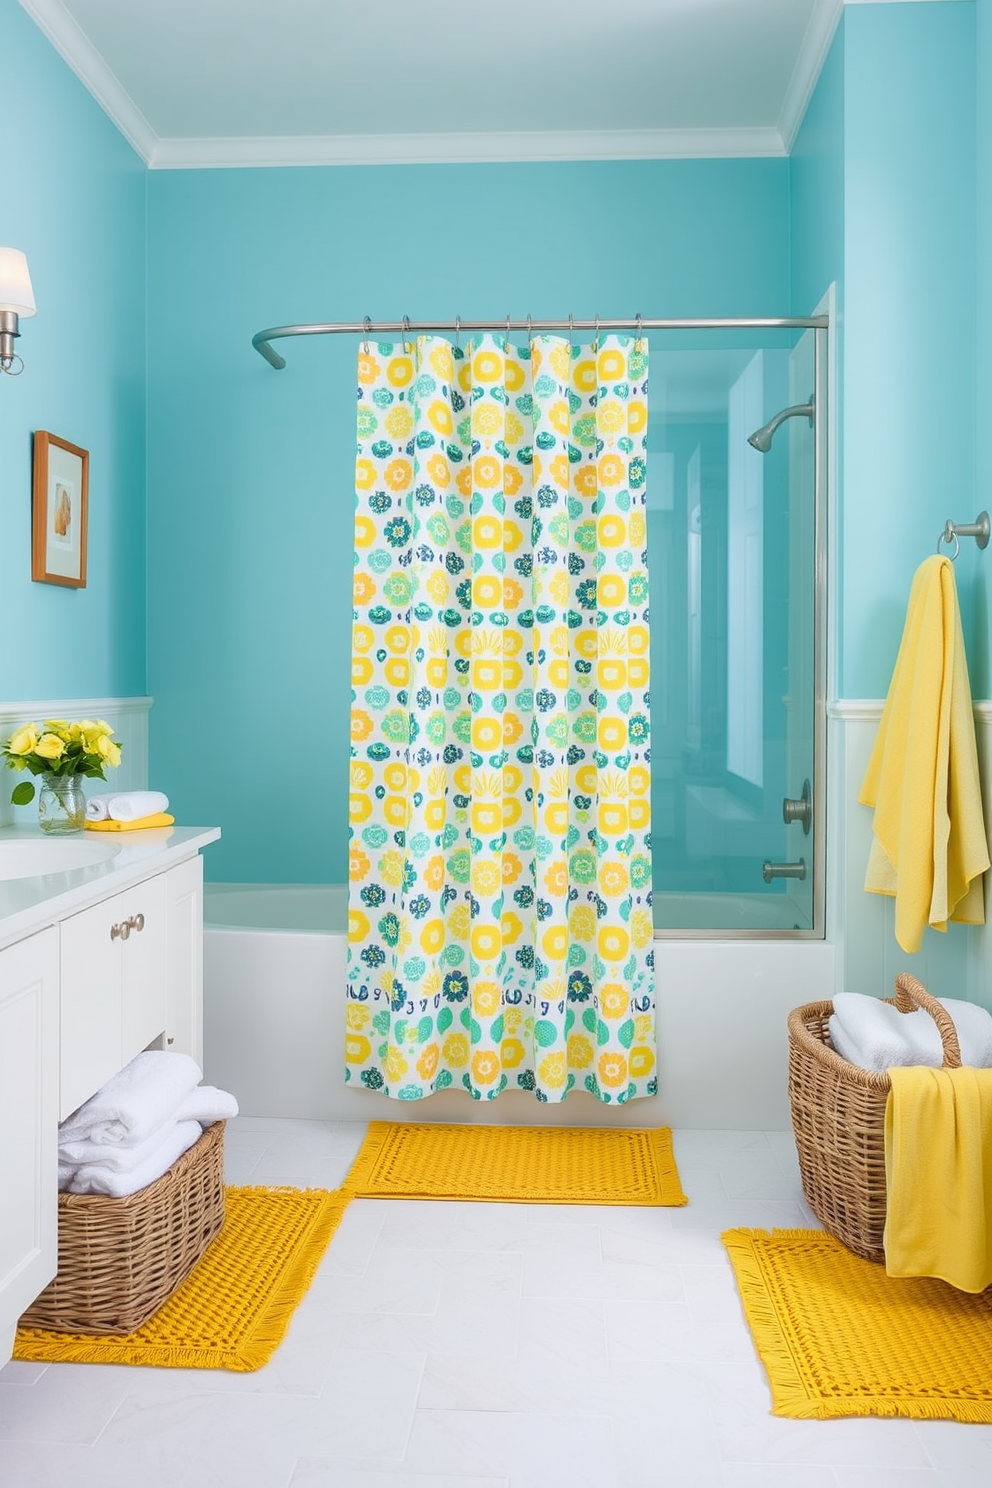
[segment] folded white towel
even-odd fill
[[[146,1051],[137,1056],[59,1127],[59,1144],[85,1140],[100,1144],[141,1143],[173,1117],[182,1101],[199,1083],[203,1072],[189,1055],[164,1051]]]
[[[199,1085],[183,1100],[176,1114],[176,1120],[195,1119],[205,1128],[220,1120],[232,1119],[238,1115],[238,1102],[232,1094],[213,1086]]]
[[[168,811],[169,797],[162,792],[147,790],[92,796],[87,803],[87,815],[89,820],[102,820],[133,821],[149,815]]]
[[[837,1053],[850,1062],[866,1069],[883,1070],[893,1066],[920,1065],[940,1067],[943,1056],[939,1033],[933,1019],[923,1009],[904,1014],[895,1007],[877,998],[848,993],[837,993],[833,1000],[835,1010],[828,1024],[831,1042]],[[958,999],[938,999],[954,1021],[958,1035],[963,1065],[983,1068],[992,1067],[992,1016],[978,1005]]]
[[[197,1120],[194,1115],[184,1116],[178,1113],[160,1126],[139,1143],[125,1142],[114,1144],[98,1143],[85,1138],[68,1142],[60,1138],[58,1152],[60,1167],[68,1165],[78,1168],[85,1165],[98,1164],[113,1172],[126,1172],[143,1165],[147,1158],[163,1143],[180,1120]]]
[[[153,1145],[140,1164],[125,1171],[114,1170],[102,1162],[87,1164],[77,1168],[68,1186],[69,1192],[102,1194],[117,1197],[122,1197],[136,1192],[164,1174],[180,1156],[200,1138],[203,1132],[198,1122],[192,1120],[170,1125],[163,1140]]]

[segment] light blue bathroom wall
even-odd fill
[[[974,3],[851,5],[844,19],[844,225],[842,531],[840,554],[842,646],[839,662],[839,695],[852,698],[885,696],[903,625],[911,578],[920,561],[933,552],[947,518],[970,522],[975,517],[976,239],[976,19]],[[967,542],[956,568],[968,649],[975,649],[975,584],[985,585],[988,558]],[[975,683],[979,695],[988,688],[987,667],[981,667]]]
[[[797,314],[810,314],[820,307],[829,286],[834,286],[833,311],[835,322],[829,347],[837,365],[831,369],[833,387],[843,388],[844,262],[845,242],[845,24],[842,16],[790,154],[792,310]],[[831,653],[828,675],[833,679],[844,632],[844,615],[841,607],[832,602],[828,619]],[[829,521],[839,551],[844,532],[842,468],[832,471],[831,497],[837,508]],[[843,448],[843,397],[837,397],[838,406],[830,411],[837,430],[837,448]],[[831,596],[841,587],[831,574]]]
[[[814,313],[829,285],[843,286],[845,213],[845,134],[844,130],[845,64],[844,45],[845,23],[842,16],[790,154],[791,255],[792,309],[796,315]]]
[[[26,251],[38,307],[37,316],[22,321],[19,344],[26,368],[18,379],[0,375],[0,593],[4,618],[0,648],[0,700],[133,695],[145,687],[145,166],[15,0],[0,0],[0,65],[3,77],[3,113],[0,122],[0,243]],[[82,590],[31,581],[31,499],[32,433],[41,428],[89,450],[88,581]]]
[[[976,0],[976,84],[977,106],[976,139],[977,264],[975,317],[976,347],[976,402],[975,439],[976,509],[992,509],[992,441],[989,436],[989,411],[992,407],[992,0]],[[974,587],[974,612],[972,620],[970,663],[972,686],[977,696],[988,697],[992,690],[992,566],[988,563],[992,553],[990,548],[976,564],[979,572]]]
[[[349,671],[356,339],[324,337],[279,342],[289,366],[275,373],[249,345],[254,331],[291,322],[435,317],[616,316],[738,316],[783,314],[790,305],[789,164],[779,160],[154,172],[149,178],[148,685],[157,700],[151,723],[151,783],[168,791],[184,821],[221,822],[225,834],[206,865],[214,880],[341,881],[346,868]]]

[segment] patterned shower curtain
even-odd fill
[[[509,1087],[558,1103],[575,1087],[615,1104],[656,1092],[649,810],[648,599],[645,508],[648,349],[646,340],[610,335],[591,348],[542,334],[520,348],[487,334],[463,349],[428,335],[409,345],[364,343],[359,351],[350,799],[350,889],[346,1080],[409,1101],[451,1086],[490,1100]]]

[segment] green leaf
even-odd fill
[[[16,785],[11,794],[11,802],[15,805],[23,805],[28,803],[35,797],[35,787],[31,781],[24,781]]]

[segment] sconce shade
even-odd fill
[[[22,317],[31,317],[37,312],[26,256],[22,251],[7,247],[0,247],[0,312],[7,311]]]

